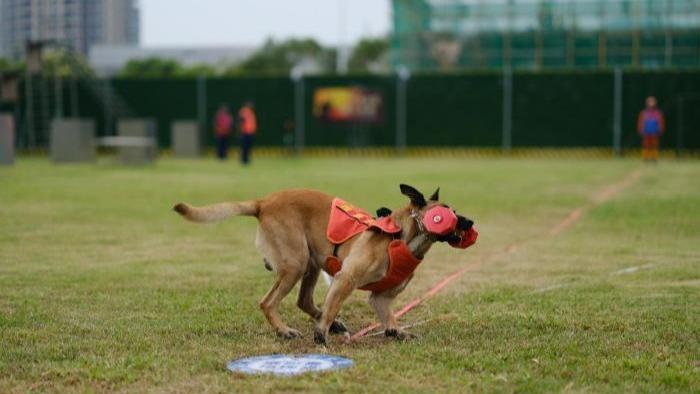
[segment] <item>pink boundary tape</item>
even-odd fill
[[[581,218],[586,209],[599,205],[609,200],[617,194],[633,184],[639,179],[642,174],[642,169],[637,169],[624,178],[622,181],[607,187],[595,195],[590,202],[571,211],[569,215],[550,229],[548,233],[549,236],[555,236],[568,228]],[[466,266],[444,278],[423,295],[411,301],[393,315],[398,319],[425,301],[431,298],[440,292],[449,284],[459,278],[472,268],[484,262],[486,258]],[[380,327],[381,323],[375,322],[358,331],[349,338],[347,342],[353,342],[364,336],[368,333]],[[528,241],[524,241],[509,245],[502,252],[509,254],[515,252],[523,244]]]

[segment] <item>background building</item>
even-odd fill
[[[139,13],[136,0],[0,0],[0,56],[17,59],[24,55],[26,41],[56,40],[66,44],[79,52],[87,55],[93,45],[100,44],[139,45]]]
[[[494,68],[508,67],[537,69],[546,68],[575,68],[625,66],[648,68],[673,67],[700,67],[700,1],[695,0],[433,0],[393,0],[392,62],[395,67],[402,65],[411,69]]]

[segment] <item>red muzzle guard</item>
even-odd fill
[[[453,247],[463,249],[465,249],[473,245],[476,241],[479,234],[476,229],[472,226],[469,230],[463,232],[459,242],[454,242],[456,243],[450,242],[449,244]]]

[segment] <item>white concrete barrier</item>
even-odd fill
[[[14,117],[8,113],[0,113],[0,165],[12,165],[15,160],[15,126]]]
[[[90,162],[95,161],[96,157],[95,124],[94,120],[73,118],[66,118],[62,119],[55,119],[51,122],[50,139],[50,156],[53,161],[59,163],[71,163]]]
[[[118,137],[128,138],[133,142],[139,140],[139,144],[132,143],[119,145],[120,159],[124,164],[148,164],[154,162],[157,156],[156,125],[155,121],[151,119],[120,119],[117,125]]]
[[[186,121],[175,121],[172,126],[171,139],[174,158],[198,158],[201,154],[201,144],[200,139],[199,126],[196,121]]]

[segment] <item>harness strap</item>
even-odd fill
[[[342,244],[334,244],[333,253],[332,251],[332,256],[337,258],[338,256],[338,252],[339,246]]]
[[[380,293],[398,286],[406,280],[410,278],[417,267],[423,261],[414,256],[405,242],[401,240],[392,240],[388,247],[389,265],[386,273],[382,279],[376,282],[360,287],[361,290],[365,290]],[[342,263],[337,256],[328,256],[324,269],[330,276],[335,276],[342,268]]]
[[[410,215],[414,220],[415,221],[420,234],[422,234],[426,232],[425,226],[424,225],[422,221],[422,217],[418,214],[418,212],[413,209],[412,208]]]

